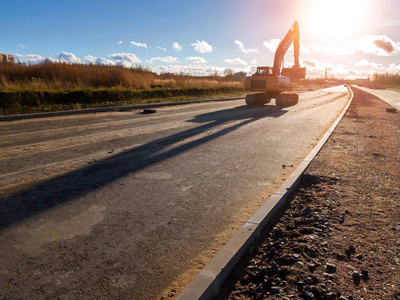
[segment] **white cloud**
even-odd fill
[[[318,53],[323,53],[329,55],[349,55],[353,53],[354,51],[350,47],[343,44],[339,45],[332,44],[324,45],[318,45],[312,44],[308,46],[314,51]]]
[[[63,52],[61,52],[57,54],[56,58],[58,61],[72,64],[75,63],[80,63],[81,61],[81,59],[76,57],[73,53]]]
[[[355,64],[355,66],[360,67],[365,67],[380,70],[385,69],[385,67],[381,64],[370,62],[369,62],[365,59],[363,59]]]
[[[254,60],[250,61],[250,64],[255,65],[256,65],[260,62],[256,59],[252,59]]]
[[[302,59],[302,65],[314,68],[317,66],[317,62],[313,60],[308,59],[304,59],[303,61]]]
[[[109,55],[109,57],[115,60],[117,65],[121,65],[127,67],[131,67],[135,65],[133,64],[141,63],[141,61],[135,54],[131,53],[116,53]]]
[[[263,44],[270,52],[275,53],[281,41],[280,39],[269,39],[271,40],[264,41]],[[300,53],[304,53],[309,54],[310,52],[310,50],[307,46],[300,42]],[[287,51],[293,51],[294,47],[292,43]]]
[[[178,51],[182,51],[182,48],[183,46],[176,42],[175,41],[172,45],[174,50]]]
[[[159,73],[164,73],[185,74],[195,76],[204,76],[213,75],[216,73],[221,76],[225,75],[226,68],[215,66],[197,64],[195,65],[169,65],[152,68],[153,71]],[[236,68],[228,68],[235,73],[237,72],[254,73],[255,70],[248,66],[244,67]]]
[[[147,49],[147,44],[143,43],[140,43],[132,41],[130,42],[131,46],[142,47]]]
[[[271,39],[267,41],[262,42],[264,43],[262,44],[271,52],[275,53],[276,50],[281,40],[279,39]]]
[[[119,41],[118,44],[119,45],[123,44],[123,41]]]
[[[248,48],[250,49],[246,49],[241,41],[237,40],[235,40],[235,44],[238,45],[240,51],[242,51],[244,53],[259,53],[258,49],[254,49]]]
[[[310,54],[310,50],[306,45],[301,42],[300,43],[300,53]],[[294,50],[294,48],[293,43],[289,49],[290,50]]]
[[[391,63],[389,67],[389,71],[388,69],[389,72],[394,72],[396,73],[400,71],[400,64],[396,66],[394,63]]]
[[[177,58],[175,57],[169,56],[165,56],[167,57],[154,57],[148,60],[145,61],[148,62],[151,64],[152,64],[156,61],[158,61],[166,63],[175,63],[177,62]]]
[[[339,68],[337,67],[331,63],[322,63],[318,61],[310,59],[304,59],[300,61],[301,65],[306,67],[307,78],[308,77],[324,77],[325,75],[325,70],[328,69],[328,73],[333,71],[331,70]]]
[[[198,57],[188,57],[184,60],[189,61],[193,63],[200,64],[208,63],[207,62],[204,58]]]
[[[203,40],[204,41],[198,41],[198,39],[196,43],[192,43],[191,45],[195,50],[196,52],[203,53],[211,53],[213,52],[213,48],[210,44]]]
[[[349,55],[358,52],[369,54],[373,54],[379,56],[385,56],[396,55],[400,53],[400,42],[395,42],[388,37],[384,35],[379,36],[375,35],[367,35],[353,40],[347,40],[337,44],[321,45],[310,45],[310,48],[316,52],[320,53],[324,53],[328,55]]]
[[[157,48],[165,52],[167,49],[160,46],[157,46]]]
[[[332,69],[332,73],[335,77],[339,77],[346,78],[349,74],[350,76],[349,72],[352,70],[348,70],[345,65],[340,64],[336,64],[338,65],[333,65]],[[329,75],[329,68],[328,70],[328,77]]]
[[[98,58],[91,55],[88,55],[84,57],[85,61],[86,64],[90,64],[105,65],[115,65],[117,64],[113,61],[106,59],[102,58]]]
[[[364,77],[368,76],[369,72],[356,70],[352,70],[348,68],[343,64],[339,64],[325,63],[310,59],[305,59],[301,61],[301,66],[306,66],[307,70],[307,77],[311,78],[314,77],[325,78],[325,73],[327,70],[327,78],[345,78],[352,79],[357,78]]]
[[[247,63],[241,59],[240,58],[236,58],[234,59],[225,59],[224,62],[229,64],[242,65],[247,65]]]
[[[18,43],[19,47],[24,48],[26,48],[26,45],[19,43],[19,45]]]
[[[160,73],[186,74],[196,76],[202,76],[213,75],[217,72],[219,75],[223,75],[224,73],[225,68],[214,66],[195,64],[197,65],[167,65],[153,68],[153,71]]]
[[[325,75],[325,70],[327,70],[327,74],[328,78],[346,78],[351,79],[360,78],[364,78],[379,72],[380,73],[388,72],[393,73],[398,73],[400,70],[400,65],[396,66],[397,65],[393,64],[388,68],[381,64],[377,63],[369,62],[364,59],[354,64],[354,69],[348,66],[341,64],[323,63],[315,60],[309,59],[305,59],[301,61],[302,66],[307,66],[307,77],[316,77],[323,78]]]
[[[359,38],[354,41],[354,49],[366,53],[374,54],[380,56],[384,56],[395,55],[400,53],[400,43],[395,42],[388,37],[383,35],[382,36],[372,35],[369,35]]]
[[[32,54],[15,54],[14,56],[15,60],[17,60],[22,63],[31,64],[37,64],[43,62],[45,58],[40,55]]]

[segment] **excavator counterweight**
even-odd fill
[[[284,107],[294,105],[298,103],[298,94],[288,93],[291,88],[291,82],[296,81],[300,79],[304,79],[306,75],[306,68],[300,66],[299,59],[300,46],[299,37],[299,26],[297,20],[280,43],[275,53],[273,67],[257,67],[256,73],[249,77],[246,77],[246,90],[259,93],[248,94],[246,97],[246,105],[263,105],[270,102],[272,98],[276,98],[276,105]],[[294,46],[294,65],[290,68],[282,68],[283,60],[288,49],[293,42]]]

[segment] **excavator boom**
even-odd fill
[[[293,41],[294,47],[294,67],[300,68],[299,59],[299,26],[297,21],[295,21],[294,24],[280,43],[275,53],[274,60],[273,70],[273,74],[278,76],[281,75],[281,70],[284,56],[292,43]]]
[[[275,53],[273,69],[273,73],[278,76],[280,75],[289,77],[292,80],[296,80],[305,78],[306,73],[306,69],[300,67],[299,59],[300,49],[300,43],[299,26],[297,21],[295,21],[294,24],[285,37],[281,42],[278,47]],[[294,49],[294,63],[293,67],[289,68],[282,68],[283,59],[286,53],[293,41]]]

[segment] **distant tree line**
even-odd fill
[[[383,73],[379,74],[377,73],[373,75],[373,81],[380,84],[389,85],[400,85],[400,75],[399,73],[395,74],[387,73]]]

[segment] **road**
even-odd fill
[[[400,110],[400,93],[397,89],[397,91],[389,90],[373,89],[357,86],[357,88],[362,89],[362,90],[372,94],[383,100],[394,107],[398,110]]]
[[[0,245],[0,298],[94,298],[149,299],[156,298],[172,289],[180,291],[241,225],[248,219],[318,141],[338,116],[351,97],[346,87],[329,89],[301,93],[299,105],[281,109],[271,103],[262,107],[247,107],[242,100],[158,108],[156,114],[146,115],[136,111],[57,117],[0,123],[0,171]]]

